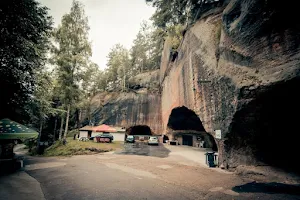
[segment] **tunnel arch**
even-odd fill
[[[195,146],[195,138],[198,142],[198,140],[203,140],[206,148],[211,148],[215,151],[219,150],[218,149],[217,145],[212,135],[206,132],[206,131],[202,123],[202,122],[196,113],[192,110],[184,106],[180,106],[182,107],[177,107],[172,110],[170,115],[169,118],[167,126],[168,128],[168,135],[170,139],[177,139],[177,137],[182,137],[182,141],[181,143],[185,145],[183,140],[185,135],[188,136],[192,136],[193,138],[193,145],[189,144],[189,146]]]
[[[298,94],[300,83],[300,78],[289,81],[278,83],[268,87],[262,87],[253,92],[243,92],[248,95],[242,98],[254,99],[235,114],[233,120],[230,130],[225,139],[225,150],[228,155],[228,163],[229,167],[235,167],[242,164],[251,165],[268,165],[278,167],[286,170],[300,173],[300,163],[295,160],[300,151],[299,147],[300,139],[299,129],[300,115],[300,98]]]
[[[146,125],[136,125],[132,126],[126,129],[126,135],[153,135],[153,133],[150,127]]]

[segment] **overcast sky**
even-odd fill
[[[114,44],[120,43],[129,49],[130,48],[143,20],[148,20],[154,12],[154,8],[146,4],[144,0],[80,0],[85,6],[85,12],[89,19],[90,31],[89,37],[92,42],[92,46],[93,54],[92,61],[98,64],[102,70],[106,67],[107,58],[106,57],[109,51]],[[54,25],[55,27],[60,24],[61,18],[64,14],[70,11],[72,0],[37,0],[50,9],[49,13],[54,19]]]

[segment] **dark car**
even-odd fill
[[[127,135],[126,142],[129,143],[134,143],[135,141],[135,140],[134,136],[130,135],[128,137]]]

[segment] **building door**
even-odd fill
[[[184,145],[193,146],[193,136],[188,135],[184,135],[182,136],[183,144]]]
[[[90,138],[92,135],[92,131],[88,131],[88,133],[87,137]]]

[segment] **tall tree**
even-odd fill
[[[126,88],[126,83],[130,75],[130,70],[129,72],[130,66],[129,52],[126,48],[119,44],[116,44],[111,50],[108,55],[107,72],[107,74],[111,83],[113,88],[120,88],[124,91]]]
[[[0,89],[1,93],[0,104],[0,118],[8,117],[19,121],[24,118],[24,109],[30,98],[35,88],[34,86],[37,80],[36,72],[45,64],[46,59],[46,55],[49,45],[48,39],[51,32],[52,20],[48,13],[47,8],[42,6],[34,0],[11,0],[9,1],[0,1],[0,68]]]
[[[89,64],[89,59],[92,54],[91,49],[91,45],[88,39],[88,33],[89,29],[88,20],[85,14],[83,6],[80,2],[74,0],[71,9],[70,13],[66,14],[62,17],[61,25],[57,29],[54,34],[54,38],[56,43],[54,51],[54,60],[57,66],[58,81],[61,87],[61,90],[63,94],[63,98],[62,101],[67,111],[66,115],[64,137],[65,139],[67,134],[68,130],[70,115],[71,110],[75,108],[72,106],[77,104],[81,90],[80,92],[80,83],[82,80],[85,69]]]
[[[164,37],[166,36],[166,32],[161,28],[154,27],[150,25],[145,22],[144,21],[141,25],[140,31],[138,33],[135,40],[133,41],[133,45],[131,49],[131,53],[132,67],[137,72],[141,73],[146,70],[153,70],[159,68],[162,49],[163,49]]]
[[[148,38],[140,31],[137,35],[135,40],[133,41],[133,45],[131,49],[131,55],[133,68],[140,73],[143,73],[144,70],[148,68],[148,63],[147,50],[149,46],[148,42]]]

